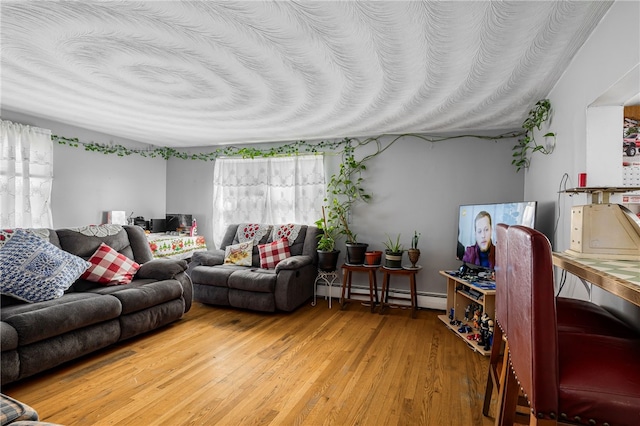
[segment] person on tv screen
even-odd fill
[[[481,211],[476,216],[474,222],[475,226],[474,233],[475,233],[476,245],[466,247],[465,252],[461,261],[492,269],[493,269],[495,264],[495,247],[492,242],[492,222],[490,214],[485,211]]]

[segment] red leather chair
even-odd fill
[[[490,356],[483,408],[483,414],[488,417],[494,388],[498,393],[496,413],[502,413],[503,384],[506,373],[506,362],[500,362],[508,352],[508,344],[507,339],[508,333],[507,294],[506,289],[509,284],[509,277],[507,272],[510,268],[509,263],[508,239],[507,234],[509,226],[500,222],[496,227],[496,261],[495,274],[496,285],[494,342]],[[587,301],[561,297],[556,297],[556,306],[558,331],[597,334],[630,338],[638,337],[636,332],[628,325],[600,306]],[[526,424],[529,420],[517,415],[517,421]],[[519,400],[520,405],[527,403]]]
[[[538,231],[522,226],[511,226],[508,230],[508,257],[517,261],[509,261],[507,299],[509,368],[504,383],[503,415],[498,416],[499,424],[512,424],[510,413],[515,412],[518,395],[522,392],[528,401],[530,408],[530,424],[551,425],[562,423],[590,425],[640,425],[640,340],[575,332],[559,332],[556,314],[551,247],[546,237]]]

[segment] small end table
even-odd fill
[[[410,301],[411,305],[411,314],[412,318],[416,318],[416,313],[418,308],[417,303],[416,280],[416,275],[422,267],[419,266],[415,268],[392,269],[384,267],[380,268],[383,273],[383,280],[382,293],[379,313],[382,315],[384,311],[385,307],[397,307],[401,306],[389,303],[389,299],[404,300]],[[390,297],[389,294],[390,280],[392,275],[403,276],[408,276],[410,281],[410,298],[396,296]]]
[[[379,265],[375,265],[371,266],[367,265],[360,265],[342,264],[343,276],[341,298],[340,300],[341,308],[344,309],[348,301],[356,301],[363,302],[359,299],[353,299],[352,296],[356,295],[369,296],[371,310],[372,314],[379,303],[377,289],[377,284],[376,271],[379,267]],[[352,272],[364,272],[368,273],[369,281],[369,293],[352,293]]]
[[[332,306],[331,290],[333,285],[338,277],[338,273],[336,270],[332,271],[324,271],[318,270],[318,274],[315,280],[314,285],[314,297],[313,301],[311,305],[316,307],[317,290],[317,286],[319,282],[323,282],[325,286],[329,285],[329,292],[325,295],[325,299],[329,298],[328,299],[328,306],[330,310]]]

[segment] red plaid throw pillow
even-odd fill
[[[265,244],[258,245],[261,265],[261,268],[271,269],[276,267],[279,262],[289,257],[290,257],[290,252],[288,240],[284,238],[273,242]]]
[[[134,275],[140,267],[138,263],[121,254],[103,242],[88,261],[92,264],[83,274],[80,278],[90,281],[108,285],[126,284],[130,283]]]

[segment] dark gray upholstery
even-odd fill
[[[191,307],[193,291],[190,277],[186,274],[187,262],[182,260],[153,259],[146,236],[142,228],[135,226],[123,226],[120,230],[113,228],[110,234],[87,235],[75,229],[48,230],[44,229],[32,230],[55,245],[87,260],[103,242],[141,265],[131,284],[108,286],[79,279],[58,299],[35,303],[27,303],[6,295],[1,296],[0,324],[1,344],[1,381],[3,385],[32,375],[100,349],[165,325],[181,318]]]
[[[277,310],[292,311],[313,296],[313,287],[317,272],[317,237],[319,230],[313,226],[302,225],[296,238],[289,246],[291,257],[280,262],[275,269],[260,269],[259,249],[255,244],[253,249],[252,266],[224,265],[225,247],[239,243],[237,236],[238,224],[228,225],[220,249],[194,253],[188,271],[193,283],[194,300],[207,304],[229,306],[260,311],[273,312]],[[272,242],[271,232],[261,238],[259,244]]]

